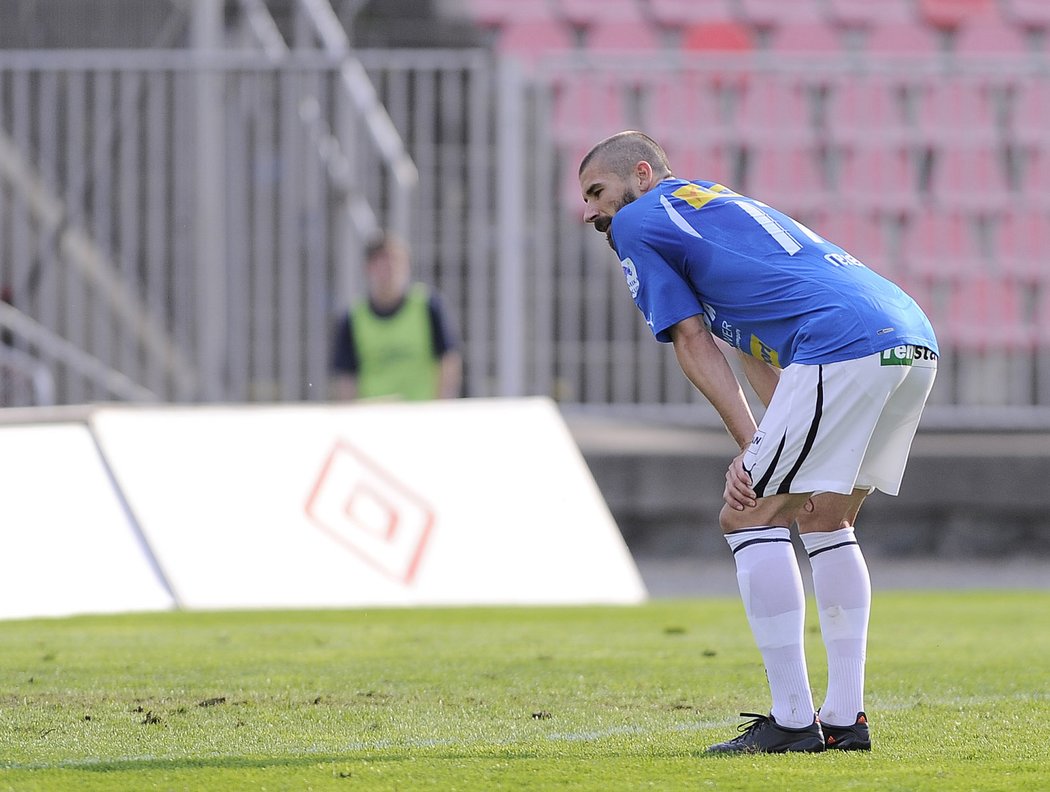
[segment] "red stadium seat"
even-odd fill
[[[618,75],[606,74],[597,75],[591,72],[566,74],[555,91],[552,117],[553,133],[556,140],[578,146],[593,144],[602,138],[626,128],[622,85]]]
[[[962,25],[969,19],[973,17],[985,16],[995,13],[995,0],[918,0],[918,10],[920,18],[928,24],[938,28],[947,29],[953,29]]]
[[[681,45],[682,49],[688,52],[705,53],[750,52],[754,50],[756,45],[753,33],[747,26],[734,21],[724,22],[704,22],[689,26],[683,33]]]
[[[902,227],[902,244],[908,255],[908,272],[913,277],[919,277],[929,281],[952,282],[984,272],[986,268],[981,246],[978,227],[967,213],[954,209],[924,207],[912,215]]]

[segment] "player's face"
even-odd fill
[[[584,218],[585,222],[593,225],[596,231],[606,234],[607,240],[612,244],[611,237],[609,232],[613,216],[622,208],[639,197],[639,192],[619,176],[602,168],[600,163],[595,163],[588,166],[580,175],[580,182],[586,207]]]

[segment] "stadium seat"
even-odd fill
[[[791,144],[778,144],[768,142],[763,145],[751,148],[747,158],[746,183],[741,187],[749,195],[793,216],[810,216],[827,206],[830,199],[828,183],[823,169],[823,152],[817,145],[803,143]]]
[[[639,53],[654,52],[663,48],[659,33],[643,20],[603,19],[588,27],[585,33],[584,44],[586,51],[611,54],[622,53]]]
[[[639,3],[635,0],[556,0],[554,7],[558,17],[578,27],[587,28],[604,21],[619,20],[623,21],[630,20],[639,21],[644,18]],[[516,0],[517,3],[526,4],[532,0]]]
[[[681,44],[682,49],[688,52],[703,53],[750,52],[755,49],[756,43],[753,33],[747,26],[735,21],[703,22],[688,26],[683,33]]]
[[[889,76],[873,72],[862,74],[844,72],[836,78],[831,87],[827,115],[829,137],[835,142],[849,146],[874,139],[887,144],[904,144],[912,139],[912,128],[906,123],[900,83]]]
[[[933,145],[941,144],[947,141],[963,141],[969,143],[990,143],[1000,138],[995,109],[993,85],[981,77],[956,76],[950,79],[930,77],[913,84],[914,108],[918,140]]]
[[[773,31],[769,47],[771,51],[781,54],[832,56],[840,56],[846,53],[845,42],[837,29],[823,21],[813,22],[786,23],[779,26]]]
[[[738,0],[740,18],[749,25],[756,28],[775,28],[785,24],[808,23],[821,22],[824,18],[820,0],[791,0],[787,3],[782,0]]]
[[[947,324],[947,337],[950,344],[964,350],[982,351],[993,350],[1029,350],[1035,346],[1038,331],[1037,318],[1024,312],[1021,288],[1012,279],[983,275],[960,280],[952,292]]]
[[[875,211],[842,206],[832,200],[815,211],[810,227],[812,231],[845,249],[874,271],[892,278],[896,273],[895,259],[890,256],[890,237],[889,218]]]
[[[553,18],[553,12],[546,0],[532,0],[528,2],[508,2],[508,0],[465,0],[465,7],[471,19],[486,27],[498,27],[513,22],[519,22],[525,20],[548,20]]]
[[[843,206],[861,209],[873,209],[892,214],[907,215],[916,211],[923,201],[923,186],[920,180],[917,153],[907,145],[883,143],[877,140],[873,141],[843,149],[838,192]]]
[[[1050,208],[1043,206],[1034,206],[1026,202],[1019,202],[1008,207],[998,220],[996,238],[997,261],[1001,272],[1033,288],[1050,289],[1050,269],[1046,265],[1047,251],[1050,251]]]
[[[649,11],[654,21],[667,28],[685,28],[692,24],[730,21],[734,19],[734,12],[731,6],[731,0],[705,0],[701,2],[694,0],[649,0]]]
[[[1050,77],[1044,75],[1025,78],[1018,81],[1015,86],[1014,100],[1011,118],[1011,133],[1013,140],[1026,147],[1050,145],[1047,141],[1047,110],[1050,106]]]
[[[1011,198],[1002,151],[993,145],[971,144],[949,145],[934,149],[930,182],[930,192],[937,205],[957,209],[964,209],[976,215],[992,213],[1008,205]]]
[[[826,14],[829,21],[843,27],[869,27],[880,24],[914,24],[915,20],[912,11],[911,0],[852,0],[826,0]]]
[[[552,129],[556,141],[577,146],[592,145],[600,139],[625,128],[624,91],[619,75],[613,75],[608,73],[596,74],[592,72],[569,72],[563,77],[555,91],[553,102]]]
[[[563,23],[550,19],[527,19],[510,21],[504,24],[497,40],[498,49],[505,54],[512,56],[528,66],[534,65],[542,58],[551,53],[563,53],[576,49],[575,35]]]
[[[1017,27],[1003,20],[997,15],[979,16],[967,18],[957,29],[953,38],[953,53],[958,56],[975,55],[1002,55],[1029,56],[1029,49],[1025,34]]]
[[[1003,15],[1009,21],[1030,30],[1045,31],[1050,30],[1050,4],[1044,0],[1003,0]]]
[[[743,94],[734,120],[738,136],[749,146],[760,147],[770,144],[787,144],[816,143],[816,129],[807,94],[804,89],[807,83],[803,80],[783,75],[769,75],[762,78],[749,81]]]
[[[985,261],[978,227],[966,212],[948,208],[925,206],[911,215],[902,227],[902,246],[908,253],[908,270],[911,275],[931,281],[954,282],[961,278],[971,277],[985,272]]]
[[[863,48],[866,53],[882,57],[927,56],[939,54],[942,50],[939,36],[931,29],[919,24],[886,22],[873,25],[867,32]]]
[[[643,112],[653,136],[661,142],[682,141],[687,144],[695,139],[726,136],[726,115],[717,84],[707,73],[688,69],[680,74],[659,74],[647,85],[643,95],[644,108]]]
[[[918,13],[921,20],[934,27],[944,29],[954,29],[964,24],[969,18],[987,16],[995,13],[996,7],[996,0],[918,0]]]

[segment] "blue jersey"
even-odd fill
[[[782,369],[791,363],[822,364],[857,358],[909,343],[939,351],[930,321],[910,296],[843,250],[782,213],[713,182],[667,179],[613,215],[611,237],[633,298],[659,342],[671,341],[669,329],[681,320],[701,314],[712,333],[737,348]]]

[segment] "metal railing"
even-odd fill
[[[404,212],[417,275],[439,290],[462,337],[469,396],[547,394],[568,406],[625,414],[707,421],[711,416],[681,375],[670,349],[656,345],[631,302],[613,256],[600,236],[584,226],[575,175],[580,156],[597,138],[626,127],[644,127],[666,143],[681,174],[722,180],[790,212],[878,268],[888,267],[930,310],[946,348],[933,406],[969,422],[1019,423],[1050,404],[1050,340],[1046,254],[1037,251],[1026,270],[1003,237],[1019,207],[1036,213],[1030,230],[1010,234],[1023,242],[1047,224],[1048,202],[1029,179],[1050,156],[1049,136],[1025,125],[1040,109],[1050,74],[994,62],[947,73],[935,62],[867,73],[828,60],[800,69],[753,60],[549,61],[528,73],[483,51],[415,51],[354,53],[419,179],[403,206],[377,222]],[[369,223],[348,221],[352,208],[384,214],[395,205],[391,172],[346,102],[346,53],[339,48],[281,51],[272,43],[256,52],[0,52],[0,281],[15,309],[100,364],[164,400],[317,400],[327,398],[330,328],[358,284],[351,250]],[[909,195],[857,181],[850,156],[861,144],[833,125],[847,87],[858,79],[880,84],[891,98],[910,86],[930,102],[965,87],[994,101],[982,145],[1004,169],[1002,191],[959,189],[955,205],[933,189],[943,146],[904,115],[896,135],[867,135],[866,150],[907,150],[916,180]],[[48,367],[60,405],[120,397],[60,354],[15,329],[8,343]],[[221,113],[212,174],[201,173],[201,76],[213,81]],[[952,214],[967,228],[967,247],[927,250],[918,243],[928,218]],[[800,102],[790,136],[783,116],[753,117],[748,93],[758,86]],[[200,180],[206,176],[222,218],[220,247],[200,246]],[[817,173],[763,165],[789,155],[807,158]],[[201,349],[219,361],[202,387]],[[210,305],[200,298],[217,272],[222,278]],[[972,275],[1010,289],[975,290]],[[967,314],[967,299],[975,299],[989,315]]]

